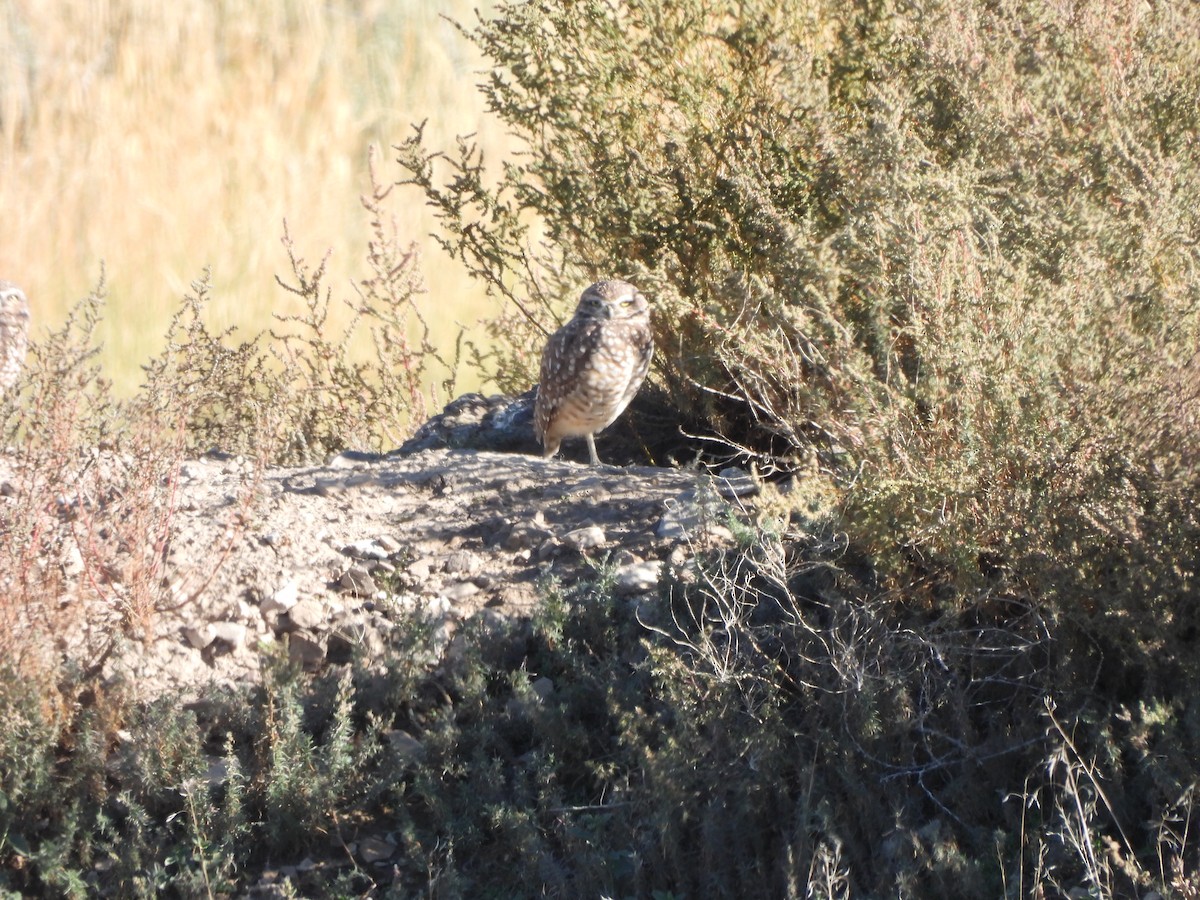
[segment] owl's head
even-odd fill
[[[606,319],[612,320],[627,319],[646,319],[648,315],[648,303],[644,295],[632,284],[619,280],[603,280],[590,285],[582,294],[575,315],[581,318]]]
[[[29,319],[28,303],[24,294],[20,288],[12,282],[0,280],[0,312],[6,316],[15,319]]]

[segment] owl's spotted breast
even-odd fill
[[[593,465],[599,462],[593,438],[621,414],[636,394],[647,373],[653,352],[648,305],[644,297],[633,285],[622,281],[603,281],[584,290],[573,318],[550,337],[542,357],[541,371],[534,417],[535,430],[547,457],[556,454],[564,437],[585,436]]]

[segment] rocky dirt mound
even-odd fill
[[[181,468],[165,572],[173,599],[158,613],[152,639],[113,655],[109,670],[144,688],[195,687],[207,682],[255,682],[263,654],[281,642],[292,659],[310,668],[381,652],[401,623],[415,613],[431,618],[431,663],[451,649],[457,625],[470,616],[526,616],[537,601],[539,580],[552,575],[566,581],[592,575],[596,564],[614,565],[618,592],[631,596],[655,590],[664,564],[682,565],[697,552],[732,540],[724,522],[731,504],[756,491],[747,475],[731,469],[720,476],[656,468],[593,467],[535,457],[468,450],[435,449],[388,457],[346,453],[324,467],[254,469],[238,460],[208,458],[185,462]]]

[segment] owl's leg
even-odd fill
[[[593,465],[600,465],[600,461],[596,449],[594,436],[591,432],[586,434],[586,439],[589,450],[591,463]]]

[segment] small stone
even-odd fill
[[[288,620],[293,629],[313,629],[318,627],[326,621],[326,611],[324,605],[318,600],[314,598],[307,598],[296,602],[288,612]]]
[[[456,550],[446,557],[444,565],[444,571],[451,574],[470,575],[480,567],[481,562],[475,554],[464,550]]]
[[[363,465],[364,460],[351,453],[339,453],[328,460],[326,467],[332,469],[352,469],[359,468]]]
[[[365,837],[358,844],[358,854],[361,860],[369,865],[390,859],[396,853],[396,845],[386,841],[371,837]]]
[[[274,548],[278,548],[286,544],[286,539],[280,532],[272,531],[261,535],[259,539],[266,546]]]
[[[551,533],[547,530],[528,523],[518,523],[505,538],[502,543],[504,549],[511,551],[528,550],[540,545],[547,539],[552,537]]]
[[[212,624],[214,639],[222,641],[236,650],[245,644],[248,631],[247,626],[238,622],[224,621]]]
[[[728,527],[718,524],[709,524],[707,531],[707,536],[716,543],[721,544],[728,545],[735,542],[735,537],[732,531]]]
[[[383,650],[383,641],[376,630],[366,621],[361,618],[341,623],[329,637],[327,648],[327,656],[331,662],[343,663],[352,661],[356,653],[368,657],[378,656]]]
[[[71,578],[81,575],[84,571],[85,567],[83,557],[78,545],[71,543],[64,556],[62,567],[63,573],[66,577]]]
[[[656,588],[663,568],[663,563],[659,561],[647,561],[628,564],[621,567],[616,571],[615,585],[617,592],[622,595],[627,595],[645,592]]]
[[[353,566],[341,575],[339,582],[341,587],[359,596],[371,596],[376,592],[377,587],[369,572],[361,566]]]
[[[218,787],[224,784],[228,778],[229,772],[229,760],[223,757],[207,756],[207,767],[205,777],[205,781],[210,788]]]
[[[440,596],[453,603],[461,602],[479,592],[479,586],[472,582],[461,582],[449,586],[445,588],[440,592]]]
[[[388,552],[373,539],[368,539],[353,542],[342,547],[340,551],[343,555],[362,560],[385,560],[389,556]]]
[[[453,639],[458,628],[458,623],[456,618],[449,613],[440,618],[430,634],[430,649],[435,657],[441,656]]]
[[[619,568],[636,562],[640,562],[641,558],[626,548],[619,548],[613,555],[611,560],[612,564]]]
[[[699,508],[692,502],[675,502],[662,516],[656,528],[656,537],[665,540],[684,540],[700,523],[702,518]]]
[[[398,553],[402,548],[402,544],[394,538],[388,535],[380,535],[375,538],[375,543],[387,552],[389,556]]]
[[[558,555],[562,549],[562,544],[557,538],[551,537],[542,543],[537,550],[536,557],[539,562],[543,562]]]
[[[554,693],[554,685],[552,680],[545,675],[534,680],[530,685],[531,689],[541,702],[547,701]]]
[[[385,732],[385,736],[393,750],[399,757],[407,761],[420,759],[424,753],[424,747],[422,742],[404,730],[397,729]]]
[[[719,494],[727,499],[748,497],[758,495],[760,487],[751,474],[741,469],[734,467],[728,467],[720,472],[717,477],[716,486]]]
[[[203,649],[209,646],[215,638],[215,632],[213,626],[209,623],[205,623],[198,626],[187,626],[183,628],[183,634],[189,645],[196,649]]]
[[[285,583],[270,596],[262,600],[260,604],[260,614],[267,615],[273,613],[288,612],[297,604],[299,597],[299,588],[295,579],[291,579]]]
[[[181,478],[191,481],[200,479],[205,476],[207,468],[203,462],[192,460],[188,460],[180,464],[178,471]]]
[[[406,570],[408,574],[417,579],[423,581],[429,578],[432,572],[433,566],[433,560],[427,557],[423,557],[415,561],[408,566]]]
[[[288,648],[289,658],[307,669],[316,667],[325,659],[326,649],[324,641],[318,638],[298,633],[289,635]]]
[[[572,530],[565,534],[562,539],[564,545],[578,552],[582,552],[599,546],[605,543],[606,538],[604,532],[599,526],[592,525]]]

